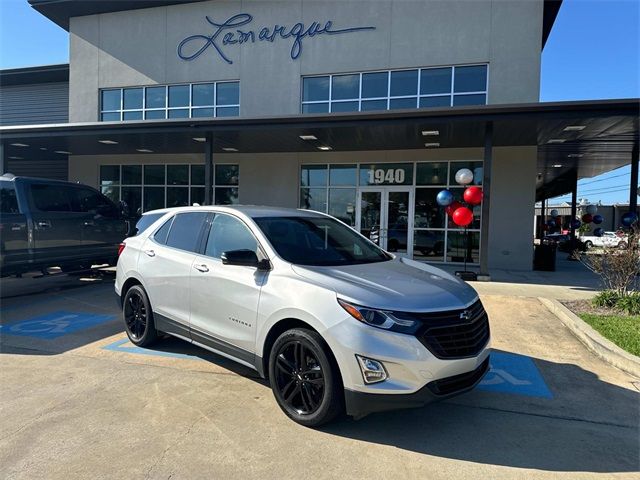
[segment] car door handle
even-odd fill
[[[155,250],[145,250],[144,252],[147,256],[152,257],[154,257],[156,255],[154,251]]]
[[[194,265],[194,268],[199,271],[203,273],[205,273],[209,271],[208,267],[204,264],[199,264],[201,265]]]
[[[51,222],[49,221],[41,221],[37,222],[37,224],[38,227],[43,229],[52,227],[51,226]]]

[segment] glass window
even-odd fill
[[[357,169],[356,165],[350,164],[344,165],[330,165],[330,179],[329,184],[332,186],[355,186],[357,183]]]
[[[142,181],[142,165],[122,165],[122,184],[127,185],[141,185]]]
[[[165,185],[165,165],[144,165],[144,181],[145,185]]]
[[[129,209],[130,214],[134,216],[140,216],[142,213],[142,187],[122,187],[121,192],[121,198],[123,202],[125,202]]]
[[[168,234],[172,224],[175,217],[172,217],[164,223],[155,233],[153,236],[154,240],[159,243],[164,245],[167,241]]]
[[[128,112],[123,112],[123,120],[127,121],[136,120],[142,120],[143,118],[142,111],[129,111],[131,112],[126,111]]]
[[[415,197],[414,228],[445,228],[444,219],[445,215],[444,208],[437,204],[436,197],[441,188],[416,188]]]
[[[189,110],[187,109],[173,109],[168,111],[170,120],[171,119],[180,118],[189,118]]]
[[[72,190],[72,210],[76,212],[89,213],[98,216],[108,218],[119,218],[120,214],[118,208],[106,197],[98,192],[91,189],[78,187]]]
[[[145,112],[145,119],[150,119],[148,120],[155,119],[165,119],[166,117],[166,111],[164,110],[151,110]]]
[[[120,121],[120,114],[121,113],[118,112],[114,113],[102,113],[101,116],[101,121],[109,122],[112,121]]]
[[[30,189],[35,208],[40,211],[49,212],[66,212],[71,211],[71,207],[72,187],[43,184],[31,184]]]
[[[146,95],[146,108],[166,108],[166,87],[162,86],[160,87],[147,87],[145,95]]]
[[[167,187],[167,207],[172,207],[189,206],[189,189],[185,187]]]
[[[189,85],[177,85],[173,86],[168,86],[168,95],[169,107],[182,107],[189,106]]]
[[[388,79],[389,75],[388,72],[380,72],[376,73],[366,73],[362,75],[362,98],[388,97]]]
[[[191,185],[205,185],[205,165],[191,165]]]
[[[447,262],[465,262],[465,258],[468,263],[477,263],[479,260],[479,240],[480,236],[479,232],[467,232],[466,235],[464,231],[450,231],[448,235]]]
[[[215,165],[215,185],[238,185],[239,179],[239,165]]]
[[[216,187],[214,193],[214,201],[216,205],[227,205],[238,204],[238,189],[235,187],[231,188],[227,187]]]
[[[207,216],[207,212],[189,212],[187,213],[181,213],[176,215],[168,235],[166,245],[178,249],[196,253],[201,232]]]
[[[451,93],[452,67],[448,67],[446,68],[441,68],[425,69],[421,70],[420,89],[420,94],[432,94]]]
[[[215,258],[220,258],[224,252],[236,250],[250,250],[258,254],[258,243],[254,236],[245,224],[239,220],[229,215],[221,214],[216,214],[211,225],[205,251],[205,255]]]
[[[197,118],[210,117],[215,117],[214,108],[194,108],[192,111],[192,117]]]
[[[164,208],[165,206],[165,191],[164,187],[145,187],[144,192],[144,211],[147,211]]]
[[[415,260],[424,261],[443,261],[444,257],[445,235],[445,231],[415,230],[414,233],[414,248],[413,255]]]
[[[303,102],[312,101],[318,101],[329,100],[329,76],[324,76],[322,77],[307,77],[303,79]]]
[[[327,211],[327,188],[301,188],[300,197],[300,208],[323,212]]]
[[[480,65],[478,66],[463,66],[455,68],[454,88],[454,92],[481,92],[487,90],[487,69],[486,65]]]
[[[116,186],[108,186],[104,187],[105,186],[101,187],[101,193],[115,203],[116,203],[120,201],[120,188]]]
[[[387,108],[387,100],[374,100],[364,101],[364,99],[361,103],[361,111],[365,111],[386,110]]]
[[[416,167],[416,185],[447,185],[448,179],[448,163],[428,162],[424,163],[418,163]]]
[[[167,165],[167,185],[187,185],[189,182],[189,165],[185,164],[183,165]]]
[[[358,111],[358,104],[357,100],[352,102],[335,102],[331,104],[332,112],[349,112]]]
[[[146,214],[141,217],[136,224],[135,229],[135,234],[133,235],[138,235],[143,232],[153,224],[157,220],[165,214],[163,213],[152,213],[150,214]]]
[[[391,99],[389,103],[389,109],[407,109],[416,108],[417,104],[417,97],[412,97],[414,98],[409,98]]]
[[[303,165],[301,169],[301,186],[309,186],[313,187],[318,186],[327,186],[328,170],[327,165]]]
[[[360,166],[360,186],[375,185],[409,185],[413,184],[413,163],[387,163],[385,164],[364,164]]]
[[[329,111],[329,103],[313,103],[311,104],[304,104],[303,107],[303,113],[328,113]]]
[[[101,93],[101,111],[116,110],[121,110],[121,89],[116,89],[114,90],[103,90]]]
[[[143,109],[143,88],[130,88],[123,90],[123,109],[128,110]]]
[[[203,187],[192,187],[191,189],[190,198],[190,202],[192,205],[196,203],[200,205],[204,204],[205,196],[205,188]]]
[[[420,108],[437,107],[446,107],[451,106],[451,96],[436,96],[434,97],[424,97],[420,98]]]
[[[216,110],[216,116],[219,117],[234,117],[239,116],[239,108],[237,107],[218,107]]]
[[[6,186],[2,185],[0,188],[0,212],[7,214],[15,214],[19,213],[17,198],[15,190],[11,184]]]
[[[100,165],[100,185],[106,185],[120,184],[120,165]]]
[[[239,104],[239,82],[226,82],[224,83],[218,83],[216,87],[216,98],[218,106],[223,105],[235,105]]]
[[[418,74],[418,70],[409,70],[405,71],[391,71],[391,83],[390,92],[391,96],[400,96],[415,95],[417,94]]]
[[[473,94],[471,95],[454,95],[453,106],[478,105],[482,105],[486,104],[486,94]]]
[[[356,202],[356,190],[351,188],[333,188],[329,190],[329,205],[327,213],[339,219],[350,226],[355,226]]]
[[[215,105],[215,95],[214,93],[215,85],[212,83],[208,84],[197,84],[193,85],[192,96],[192,106],[211,106]]]
[[[351,99],[357,99],[359,96],[359,74],[352,74],[350,75],[334,75],[332,78],[332,89],[331,94],[332,100]]]

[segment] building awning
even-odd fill
[[[321,147],[328,147],[333,151],[356,151],[426,149],[425,143],[439,143],[434,148],[484,148],[486,126],[493,125],[493,147],[538,146],[538,200],[570,192],[576,170],[579,178],[592,177],[630,163],[639,139],[640,103],[638,99],[609,100],[478,106],[428,109],[249,118],[245,117],[205,119],[156,120],[0,127],[0,137],[5,159],[18,158],[25,161],[58,158],[66,160],[66,155],[132,155],[150,150],[155,153],[205,153],[204,138],[212,137],[214,155],[236,150],[241,153],[306,152],[319,152]],[[318,140],[302,140],[303,135],[314,135]],[[428,131],[437,131],[438,135],[422,135]]]

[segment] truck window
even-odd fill
[[[40,211],[47,212],[71,212],[71,207],[70,201],[72,188],[65,185],[49,184],[32,184],[30,187],[31,195],[35,208]]]
[[[19,211],[15,189],[14,190],[13,185],[0,185],[0,212],[8,214],[15,214],[19,213]]]
[[[118,208],[106,197],[98,192],[87,188],[74,188],[72,203],[73,211],[87,213],[97,214],[107,218],[119,218],[119,213]]]

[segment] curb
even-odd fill
[[[603,360],[633,376],[640,378],[640,358],[630,354],[602,336],[590,326],[558,301],[554,299],[538,297],[539,301],[551,312],[590,350]]]

